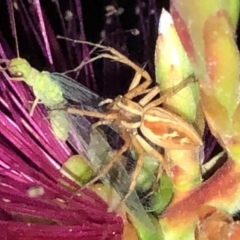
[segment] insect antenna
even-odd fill
[[[17,10],[18,9],[18,5],[16,1],[13,2],[13,0],[8,0],[8,5],[10,16],[11,28],[15,43],[16,51],[18,59],[20,57],[19,50],[18,41],[18,37],[16,27],[16,21],[14,11],[14,6]]]

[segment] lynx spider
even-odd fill
[[[143,136],[153,143],[161,147],[171,149],[193,149],[202,146],[202,141],[198,134],[193,127],[177,115],[158,106],[162,103],[169,97],[175,94],[189,83],[193,81],[193,77],[188,78],[172,90],[155,100],[152,100],[161,92],[158,86],[148,89],[149,85],[153,82],[147,71],[138,66],[122,54],[113,48],[88,42],[75,40],[62,37],[57,37],[76,43],[82,43],[90,45],[108,52],[109,53],[102,53],[95,57],[87,61],[73,70],[76,71],[86,64],[101,58],[108,58],[129,66],[135,70],[135,74],[128,90],[126,94],[117,96],[115,99],[104,99],[99,105],[108,104],[108,111],[104,113],[86,111],[70,108],[67,111],[71,114],[77,114],[99,118],[100,120],[93,125],[93,127],[104,125],[112,124],[117,127],[120,135],[124,142],[123,146],[117,151],[110,162],[101,170],[99,174],[84,186],[84,188],[92,184],[105,175],[120,158],[123,153],[127,151],[132,144],[138,153],[138,157],[136,167],[127,193],[122,200],[122,202],[126,200],[136,186],[136,180],[140,172],[144,159],[144,154],[147,152],[153,155],[159,162],[163,169],[167,170],[167,166],[162,155],[151,146],[138,132],[140,130]],[[138,103],[133,101],[133,98],[145,94]],[[144,81],[141,84],[140,82],[143,77]]]

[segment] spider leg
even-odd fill
[[[96,118],[108,120],[113,120],[117,118],[117,115],[115,114],[103,113],[97,112],[93,112],[84,110],[80,110],[75,108],[68,108],[67,111],[70,114],[74,114],[84,116],[94,117]]]
[[[68,70],[62,73],[67,74],[72,72],[76,72],[80,70],[86,65],[89,63],[93,62],[98,59],[99,59],[97,55],[96,57],[90,58],[92,59],[84,60],[76,67],[74,69]]]
[[[147,104],[159,93],[160,93],[160,88],[157,86],[154,87],[150,89],[148,90],[150,90],[139,102],[139,104],[143,107]]]
[[[147,89],[152,82],[152,80],[149,74],[144,70],[140,68],[137,71],[136,69],[136,73],[133,79],[128,91],[124,96],[125,97],[129,99],[133,99],[133,98],[138,96],[142,94],[143,94],[144,91],[148,91]],[[143,83],[139,84],[140,80],[142,77],[146,80]],[[140,85],[137,85],[138,84]],[[136,87],[133,87],[134,86]]]
[[[178,92],[189,84],[194,82],[197,80],[193,77],[195,76],[190,75],[187,79],[184,80],[172,89],[168,90],[164,95],[153,101],[148,103],[144,108],[144,110],[145,110],[158,106],[163,103],[166,99],[171,97],[175,95]]]
[[[109,47],[108,49],[111,53],[112,54],[103,53],[85,62],[84,64],[87,64],[101,58],[108,58],[124,64],[129,66],[135,70],[136,72],[128,90],[128,91],[124,96],[129,99],[131,99],[140,95],[145,91],[146,91],[147,87],[151,84],[152,80],[150,76],[147,71],[143,70],[143,69],[133,62],[116,50],[112,48]],[[146,80],[143,83],[139,85],[140,81],[142,77]]]
[[[159,163],[161,166],[162,164],[163,169],[166,169],[166,164],[164,159],[162,155],[157,151],[148,143],[136,132],[133,134],[136,136],[134,136],[139,143],[145,151],[153,155]]]
[[[163,169],[161,164],[159,164],[158,168],[158,172],[156,178],[156,182],[155,180],[154,186],[158,185],[160,183],[158,183],[163,173]]]
[[[70,73],[72,72],[76,72],[84,67],[87,63],[86,63],[89,59],[87,56],[86,58],[82,60],[83,61],[79,64],[80,65],[75,68],[71,70],[65,71],[64,74]],[[98,47],[95,46],[89,53],[89,57]],[[104,41],[102,40],[101,40],[99,44],[102,44],[100,43]]]
[[[123,153],[127,151],[131,143],[131,139],[129,135],[129,134],[124,133],[124,135],[120,137],[122,137],[124,141],[124,145],[117,151],[107,165],[106,165],[100,170],[98,175],[94,178],[91,180],[80,189],[80,191],[85,188],[93,184],[98,180],[108,173],[111,168],[112,168],[114,164],[121,160],[121,155],[122,157]]]
[[[106,54],[104,53],[97,56],[85,62],[84,65],[90,62],[92,62],[98,59],[103,58],[109,58],[125,64],[132,67],[136,72],[140,72],[142,71],[141,67],[137,66],[135,63],[130,60],[125,56],[115,49],[111,47],[106,46],[99,44],[93,43],[86,41],[76,40],[65,37],[59,36],[56,37],[59,39],[63,39],[76,43],[80,43],[95,47],[107,51],[105,52],[109,52],[112,54]],[[147,72],[143,70],[145,76],[149,74]],[[145,78],[151,78],[149,77],[151,76],[147,77]],[[135,86],[138,85],[137,83]]]
[[[92,130],[102,125],[108,125],[112,124],[113,120],[107,120],[101,119],[95,123],[94,122],[91,126],[91,130]]]
[[[157,175],[155,180],[152,185],[151,190],[149,193],[142,198],[143,201],[147,199],[157,191],[158,191],[160,181],[159,183],[160,178],[161,179],[163,172],[163,168],[161,164],[159,164],[158,169]]]
[[[57,38],[62,39],[76,43],[81,43],[90,45],[111,53],[112,54],[104,53],[103,53],[83,63],[78,67],[74,69],[74,71],[78,70],[86,64],[87,64],[101,58],[108,58],[124,64],[129,66],[136,71],[135,75],[129,88],[127,94],[126,92],[125,97],[131,99],[142,94],[152,82],[152,80],[150,76],[147,71],[146,71],[133,62],[125,56],[115,49],[110,47],[104,46],[100,44],[97,44],[85,41],[76,40],[64,37],[58,36],[57,37]],[[146,80],[141,84],[139,84],[142,77]]]
[[[159,164],[158,169],[157,175],[155,180],[152,186],[152,191],[149,193],[149,197],[152,193],[153,194],[158,190],[159,186],[159,180],[161,179],[163,172],[163,168],[161,164]]]
[[[132,136],[132,143],[136,151],[137,151],[138,157],[136,164],[136,169],[135,167],[132,177],[131,175],[131,180],[129,188],[127,193],[122,199],[120,203],[123,203],[131,194],[134,191],[137,181],[139,175],[144,161],[144,156],[145,152],[141,145],[134,136],[133,138]]]
[[[103,106],[107,104],[111,104],[114,100],[110,98],[106,98],[108,99],[105,99],[98,104],[99,106]]]

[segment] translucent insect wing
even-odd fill
[[[108,155],[112,150],[105,137],[104,133],[96,129],[91,132],[90,130],[92,124],[86,117],[78,115],[71,115],[69,118],[71,122],[71,132],[68,140],[77,152],[81,148],[82,153],[90,162],[94,170],[98,171],[107,160],[112,159]],[[87,88],[67,76],[57,73],[53,73],[52,77],[54,81],[58,82],[62,89],[65,98],[80,104],[82,109],[93,111],[100,111],[98,103],[104,100],[96,94],[92,92]],[[125,196],[128,190],[130,183],[130,178],[124,167],[121,163],[117,163],[112,168],[105,176],[102,180],[106,183],[111,185],[119,195],[121,197]],[[153,229],[153,226],[137,195],[135,191],[134,191],[125,202],[125,204],[129,211],[136,221],[139,221],[142,225],[148,229]],[[116,140],[120,135],[112,129],[107,130],[111,132],[112,137]]]
[[[90,106],[91,106],[92,110],[95,111],[99,108],[98,105],[99,102],[102,101],[102,98],[81,84],[77,82],[71,78],[63,74],[57,73],[51,73],[51,76],[52,80],[58,83],[62,89],[63,95],[67,100],[70,100],[83,105]]]

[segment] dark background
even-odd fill
[[[157,35],[158,21],[161,9],[164,7],[168,9],[169,5],[168,1],[154,0],[138,1],[140,0],[123,0],[119,1],[101,0],[86,0],[76,1],[72,0],[66,1],[60,0],[56,5],[57,1],[44,0],[40,0],[41,6],[52,51],[54,60],[54,66],[50,66],[43,53],[36,39],[34,32],[39,32],[38,21],[34,7],[26,1],[17,0],[18,4],[19,10],[15,11],[16,25],[20,52],[20,56],[27,59],[33,66],[39,70],[44,70],[62,72],[76,67],[82,60],[83,56],[78,53],[82,51],[81,46],[76,46],[75,50],[67,46],[64,41],[54,39],[58,35],[64,35],[76,39],[87,40],[91,42],[99,42],[101,39],[101,33],[105,32],[104,44],[116,48],[122,53],[141,66],[145,66],[154,79],[154,66],[153,62],[155,43]],[[95,77],[86,76],[87,74],[82,73],[77,77],[79,81],[96,91],[101,95],[105,97],[112,96],[125,92],[134,74],[131,69],[120,64],[112,63],[108,60],[99,60],[93,65],[94,69]],[[0,31],[1,43],[7,42],[3,45],[9,46],[9,57],[16,57],[16,51],[14,39],[12,34],[8,8],[6,4],[8,0],[2,0],[0,6]],[[114,6],[116,10],[123,9],[123,13],[119,15],[114,13],[111,17],[106,17],[106,5]],[[74,16],[72,20],[68,21],[63,20],[66,28],[65,33],[61,21],[61,13],[63,18],[67,10],[70,10]],[[139,34],[135,35],[131,33],[131,29],[138,29]],[[29,19],[32,19],[34,28],[29,23]],[[76,78],[76,74],[70,76]],[[41,32],[38,37],[41,38]]]
[[[17,0],[18,6],[18,11],[15,11],[17,33],[20,52],[20,56],[27,59],[34,67],[40,70],[63,72],[77,66],[84,59],[83,46],[78,45],[72,46],[61,40],[56,39],[56,35],[64,35],[76,39],[87,40],[91,42],[99,42],[101,39],[101,33],[105,33],[104,40],[104,44],[114,47],[127,56],[132,60],[147,69],[154,80],[154,51],[157,34],[158,22],[162,6],[169,10],[169,1],[163,0],[75,0],[58,0],[53,1],[47,0],[40,0],[41,6],[54,61],[54,66],[50,65],[43,53],[34,31],[38,33],[41,40],[41,36],[38,25],[39,20],[36,15],[33,5],[24,0]],[[94,70],[94,75],[83,71],[77,74],[72,74],[71,76],[105,97],[113,97],[126,91],[134,73],[129,68],[117,63],[112,63],[108,60],[99,60],[93,64]],[[1,0],[0,7],[0,41],[7,51],[9,58],[16,56],[16,48],[9,17],[9,10],[6,3],[14,0]],[[123,9],[122,14],[114,14],[110,17],[106,17],[106,6],[114,6],[116,10]],[[73,14],[73,19],[69,21],[63,20],[66,10],[70,10]],[[131,33],[131,29],[137,29],[140,33],[136,35]],[[33,21],[33,26],[31,26],[29,19]],[[65,26],[65,31],[62,23],[63,22]]]

